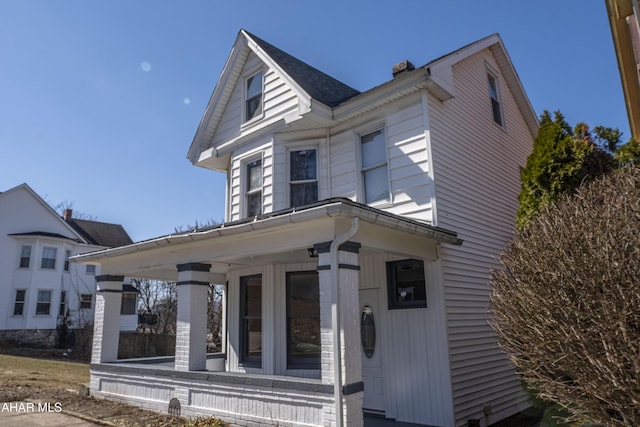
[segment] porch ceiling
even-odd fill
[[[282,262],[305,262],[310,260],[307,249],[318,243],[330,241],[350,228],[352,218],[360,218],[360,230],[352,240],[362,243],[363,253],[381,251],[413,255],[435,252],[435,245],[439,242],[459,245],[463,242],[452,232],[356,203],[347,199],[330,199],[299,209],[291,209],[252,219],[174,235],[168,235],[126,246],[98,251],[73,257],[72,261],[84,263],[100,263],[103,274],[121,274],[131,277],[141,277],[176,281],[177,277],[176,264],[199,262],[212,264],[212,281],[223,278],[225,273],[234,268]]]

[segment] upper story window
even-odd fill
[[[257,117],[262,114],[263,94],[263,72],[259,71],[246,79],[245,106],[245,123]]]
[[[386,141],[384,129],[380,129],[373,132],[360,136],[362,172],[362,177],[364,193],[364,201],[368,204],[375,202],[389,199],[389,188]]]
[[[496,79],[492,74],[488,74],[488,83],[489,93],[491,100],[492,112],[494,121],[501,126],[503,125],[502,112],[500,101],[498,83]]]
[[[263,181],[262,160],[258,159],[246,164],[246,187],[245,191],[246,197],[246,217],[254,217],[262,213],[262,185]]]
[[[387,262],[388,309],[415,308],[427,308],[426,288],[424,264],[422,260],[410,259],[397,261]]]
[[[317,164],[316,149],[303,149],[305,150],[290,151],[290,206],[293,207],[303,206],[318,201]]]
[[[43,247],[42,253],[41,268],[44,269],[55,269],[57,252],[57,248],[49,247]]]
[[[88,275],[95,275],[96,270],[96,266],[95,265],[87,264],[86,267],[85,274]]]
[[[29,245],[23,245],[21,248],[20,264],[19,265],[20,268],[29,268],[30,266],[31,252],[32,247]]]
[[[64,271],[68,272],[70,263],[69,259],[71,255],[71,251],[70,250],[66,250],[65,252],[64,267]]]

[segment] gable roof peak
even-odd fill
[[[310,65],[289,54],[246,30],[242,29],[240,33],[253,42],[267,55],[291,78],[312,98],[330,107],[333,107],[350,98],[359,94],[360,92]]]

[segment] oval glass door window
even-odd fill
[[[365,306],[362,311],[361,318],[361,339],[362,347],[365,355],[369,360],[373,357],[375,349],[376,339],[376,335],[375,322],[374,315],[372,310],[369,306]]]

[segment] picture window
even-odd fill
[[[420,260],[411,259],[389,262],[387,262],[388,299],[388,309],[415,308],[427,308],[426,288],[424,262]]]

